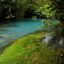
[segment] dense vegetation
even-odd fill
[[[60,16],[64,16],[64,1],[62,0],[34,0],[36,1],[32,0],[27,1],[29,0],[0,0],[0,19],[3,20],[13,18],[17,18],[30,17],[35,16],[45,18],[60,18]],[[28,13],[28,11],[29,11],[29,12]]]
[[[27,18],[32,17],[34,17],[35,16],[39,18],[39,17],[42,18],[49,18],[54,16],[54,11],[50,12],[52,8],[49,8],[50,4],[51,3],[47,0],[34,0],[36,1],[32,0],[27,1],[29,0],[0,0],[0,19],[1,23],[3,21],[8,21],[12,19],[18,19],[22,18],[26,17],[24,18],[29,17]],[[29,11],[29,12],[28,13],[28,11]]]
[[[64,16],[64,1],[62,0],[34,0],[36,1],[32,0],[27,1],[29,0],[0,0],[0,21],[5,20],[3,21],[7,20],[14,19],[12,18],[17,19],[27,17],[29,18],[30,17],[34,16],[42,18],[56,18],[57,19],[61,17],[59,16]],[[29,11],[29,12],[28,13],[28,11]]]
[[[55,34],[50,42],[50,43],[53,42],[54,44],[54,42],[59,44],[60,45],[59,43],[62,39],[62,47],[64,47],[64,41],[63,43],[64,39],[63,41],[64,37],[64,0],[50,0],[51,3],[50,6],[52,9],[52,11],[56,11],[55,12],[54,18],[60,21],[60,25],[57,27],[54,28],[56,29],[57,28],[59,29],[55,30]]]

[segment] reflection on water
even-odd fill
[[[21,20],[14,22],[16,23],[13,23],[1,26],[0,29],[0,47],[3,46],[7,45],[8,43],[9,45],[10,40],[16,39],[16,38],[24,36],[27,34],[34,32],[37,30],[41,29],[42,23],[41,24],[40,19],[33,20],[31,19],[23,19],[25,20]]]

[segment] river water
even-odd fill
[[[20,37],[22,37],[30,33],[32,33],[38,30],[40,30],[43,24],[41,21],[41,19],[31,20],[33,19],[22,19],[24,20],[19,20],[14,22],[14,23],[5,24],[1,26],[0,27],[0,47],[6,46],[7,45],[11,43],[9,42]]]

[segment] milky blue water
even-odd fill
[[[0,26],[0,47],[3,46],[4,46],[10,43],[11,40],[12,42],[12,40],[26,35],[30,33],[32,33],[38,30],[40,30],[43,24],[41,21],[41,19],[31,20],[33,19],[23,19],[25,20],[20,20],[16,21],[13,23],[6,24],[2,26]]]

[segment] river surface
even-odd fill
[[[13,23],[11,23],[0,26],[0,47],[6,46],[6,45],[10,44],[11,41],[20,37],[22,37],[30,33],[32,33],[38,30],[40,30],[43,24],[41,21],[41,19],[31,20],[33,19],[23,19],[25,20],[20,20],[16,21]]]

